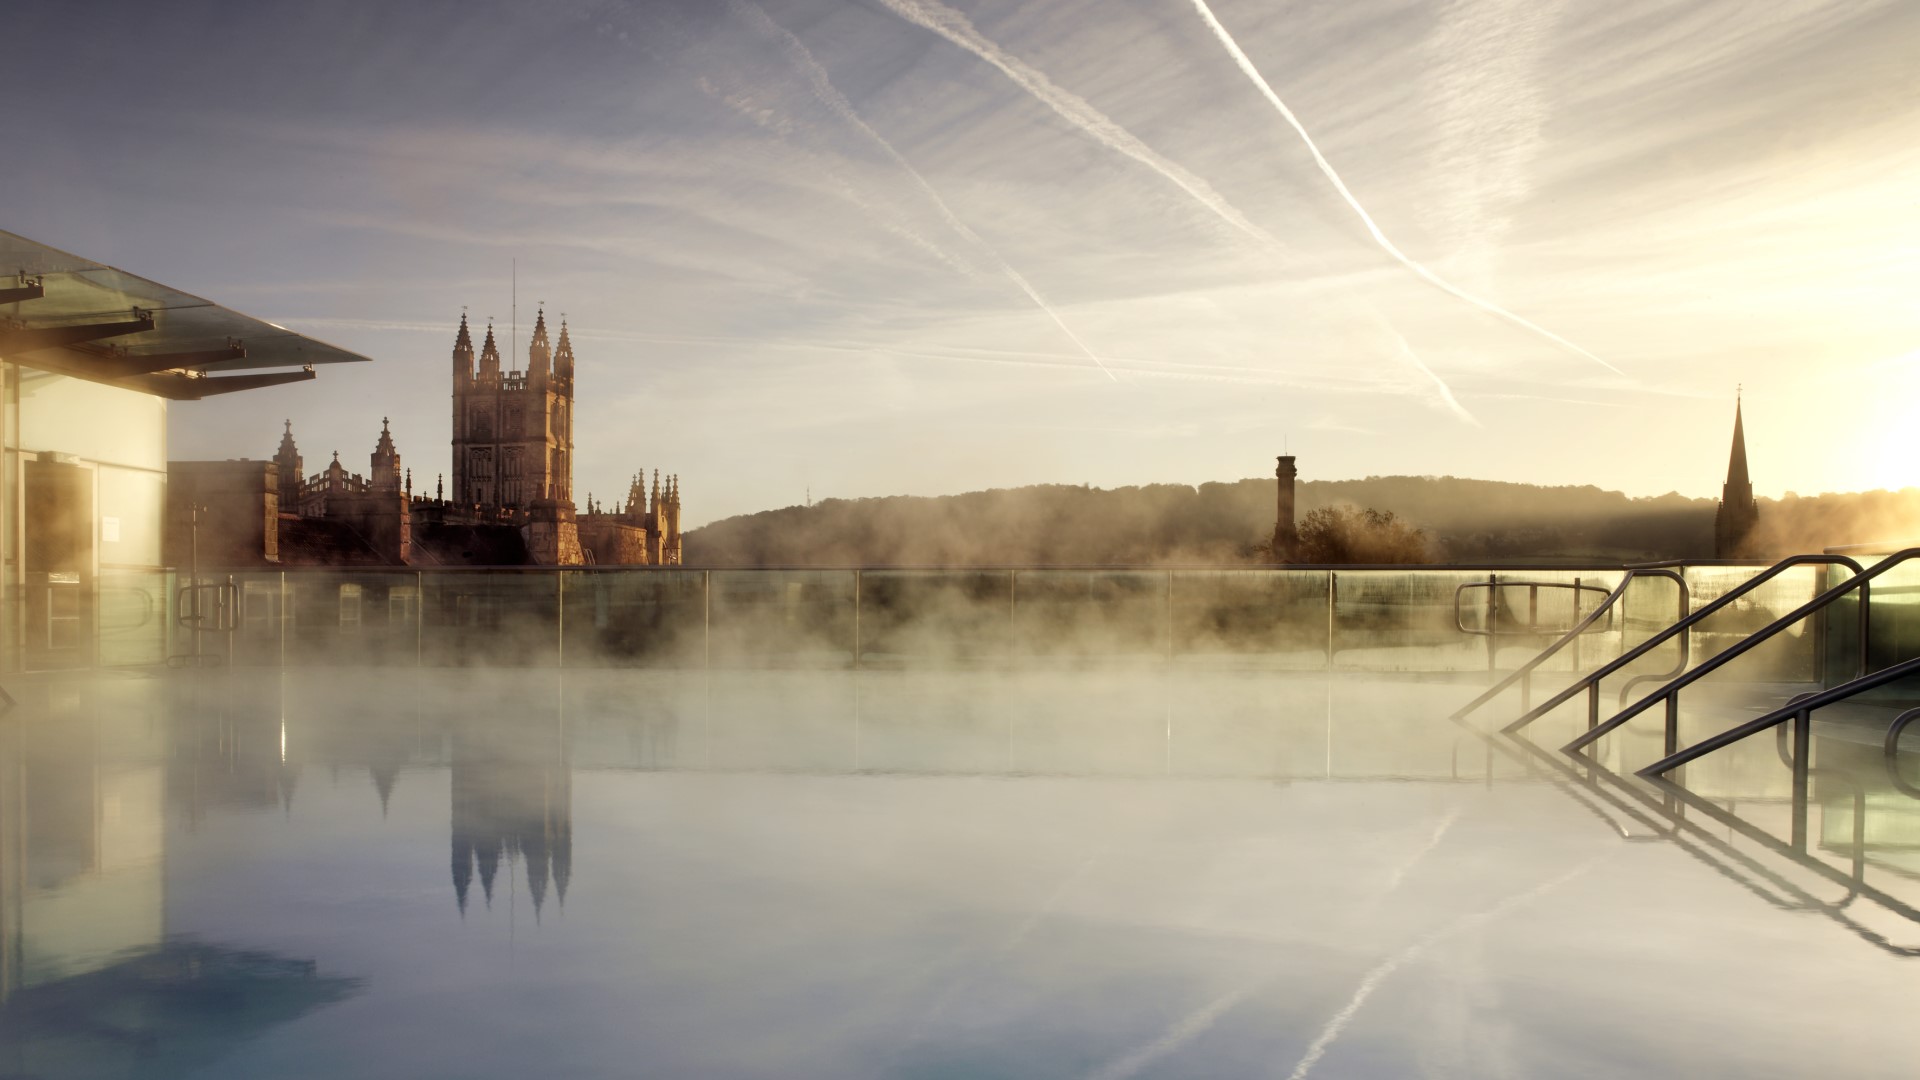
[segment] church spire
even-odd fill
[[[1747,548],[1747,541],[1758,520],[1758,507],[1752,491],[1744,435],[1741,394],[1736,394],[1736,410],[1728,472],[1715,522],[1715,558],[1737,558],[1752,554]]]
[[[1739,489],[1747,491],[1750,496],[1751,489],[1743,427],[1741,394],[1736,394],[1736,412],[1728,474],[1726,483],[1729,490]]]

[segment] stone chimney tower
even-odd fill
[[[1295,488],[1297,473],[1294,455],[1277,456],[1277,493],[1276,516],[1272,542],[1272,562],[1284,562],[1290,559],[1298,544],[1296,517]]]
[[[1715,522],[1715,557],[1725,559],[1741,558],[1751,554],[1745,546],[1759,516],[1750,481],[1744,437],[1741,402],[1737,395],[1735,418],[1729,468]]]

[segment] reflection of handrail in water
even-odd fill
[[[1903,919],[1920,925],[1920,911],[1904,901],[1866,883],[1859,873],[1847,874],[1781,840],[1764,830],[1719,807],[1660,775],[1646,778],[1667,793],[1763,846],[1828,879],[1849,889],[1849,896],[1836,903],[1814,900],[1817,905],[1863,938],[1894,954],[1906,957],[1920,957],[1920,947],[1895,945],[1883,936],[1860,925],[1844,915],[1841,908],[1862,896]]]
[[[1683,675],[1688,659],[1689,638],[1686,631],[1792,567],[1807,564],[1841,565],[1852,569],[1856,575],[1849,583],[1858,583],[1862,572],[1859,564],[1844,556],[1800,555],[1780,561],[1721,597],[1682,618],[1619,657],[1579,680],[1541,706],[1527,712],[1503,729],[1511,734],[1561,705],[1583,689],[1589,693],[1589,732],[1568,749],[1584,746],[1625,721],[1619,714],[1604,725],[1598,722],[1598,690],[1600,682],[1678,635],[1682,654],[1680,664],[1662,679],[1680,678],[1690,680],[1691,676]],[[1754,639],[1750,638],[1702,665],[1696,672],[1709,670],[1749,647]],[[1866,625],[1865,593],[1863,584],[1861,623],[1863,656]],[[1762,635],[1771,633],[1770,629],[1758,632]]]
[[[1676,846],[1779,909],[1823,914],[1873,946],[1900,958],[1920,958],[1920,947],[1899,945],[1853,918],[1843,909],[1861,895],[1897,916],[1920,925],[1920,910],[1866,883],[1862,871],[1849,875],[1783,842],[1741,818],[1659,777],[1652,780],[1670,799],[1686,803],[1792,861],[1849,888],[1848,896],[1837,902],[1823,900],[1762,865],[1756,859],[1649,794],[1629,780],[1588,756],[1576,759],[1592,775],[1605,778],[1611,785],[1671,823],[1665,834]],[[1590,778],[1580,776],[1566,756],[1551,753],[1521,736],[1510,736],[1507,740],[1579,784],[1600,793]],[[1683,830],[1707,847],[1736,862],[1797,899],[1790,901],[1772,896],[1680,836]],[[1614,797],[1601,796],[1642,822],[1647,818],[1628,809]]]
[[[1604,614],[1609,614],[1614,604],[1622,598],[1630,585],[1638,576],[1666,576],[1676,582],[1680,591],[1680,610],[1684,616],[1687,602],[1687,587],[1683,577],[1670,569],[1662,567],[1629,568],[1618,586],[1588,616],[1543,650],[1494,686],[1451,715],[1455,720],[1465,717],[1518,682],[1523,683],[1523,694],[1530,690],[1532,673],[1545,662],[1581,636]]]
[[[1605,775],[1667,822],[1664,826],[1598,785],[1594,778],[1577,774],[1564,757],[1549,754],[1546,750],[1521,737],[1507,736],[1504,742],[1491,735],[1481,735],[1511,757],[1515,745],[1566,777],[1559,789],[1571,795],[1582,787],[1649,830],[1650,835],[1640,836],[1627,835],[1613,820],[1578,796],[1575,800],[1610,826],[1628,842],[1672,841],[1679,849],[1777,909],[1789,911],[1812,910],[1820,902],[1746,854],[1628,786],[1603,765],[1592,770]],[[1714,859],[1681,834],[1682,828],[1698,834],[1698,839],[1744,867],[1746,871],[1783,891],[1798,893],[1804,899],[1796,901],[1776,896],[1760,884],[1741,875],[1733,867]]]

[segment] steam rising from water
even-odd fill
[[[848,124],[863,133],[909,176],[950,228],[970,244],[985,252],[1002,270],[1110,380],[1120,381],[1106,363],[1072,330],[1034,286],[956,214],[929,182],[888,140],[863,120],[849,100],[832,85],[827,73],[802,42],[771,19],[753,0],[731,0],[730,6],[764,35],[780,42],[782,50],[794,67],[806,77],[815,97]]]
[[[1382,250],[1417,275],[1445,292],[1547,339],[1620,375],[1625,373],[1593,353],[1519,315],[1450,283],[1406,255],[1389,240],[1321,152],[1306,129],[1264,78],[1213,13],[1205,0],[1193,0],[1195,8],[1241,69],[1255,84],[1306,145],[1320,171],[1359,217]]]

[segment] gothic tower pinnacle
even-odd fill
[[[281,512],[298,512],[301,486],[304,479],[302,458],[298,451],[291,433],[291,419],[285,421],[283,437],[273,460],[278,468],[278,502]]]
[[[466,314],[463,310],[452,354],[454,376],[456,386],[473,378],[474,372],[475,353]]]
[[[551,371],[551,352],[547,327],[544,320],[544,309],[543,304],[537,311],[536,321],[529,346],[528,361],[528,377],[531,382],[544,382]]]
[[[489,321],[480,359],[479,374],[482,380],[499,380],[501,356],[496,343],[492,322]]]
[[[569,379],[573,376],[574,358],[572,347],[570,342],[566,318],[563,313],[554,359],[554,374]]]
[[[401,460],[390,434],[389,419],[383,417],[383,428],[375,448],[370,457],[371,468],[369,476],[371,485],[376,489],[395,490],[400,489],[401,473]]]

